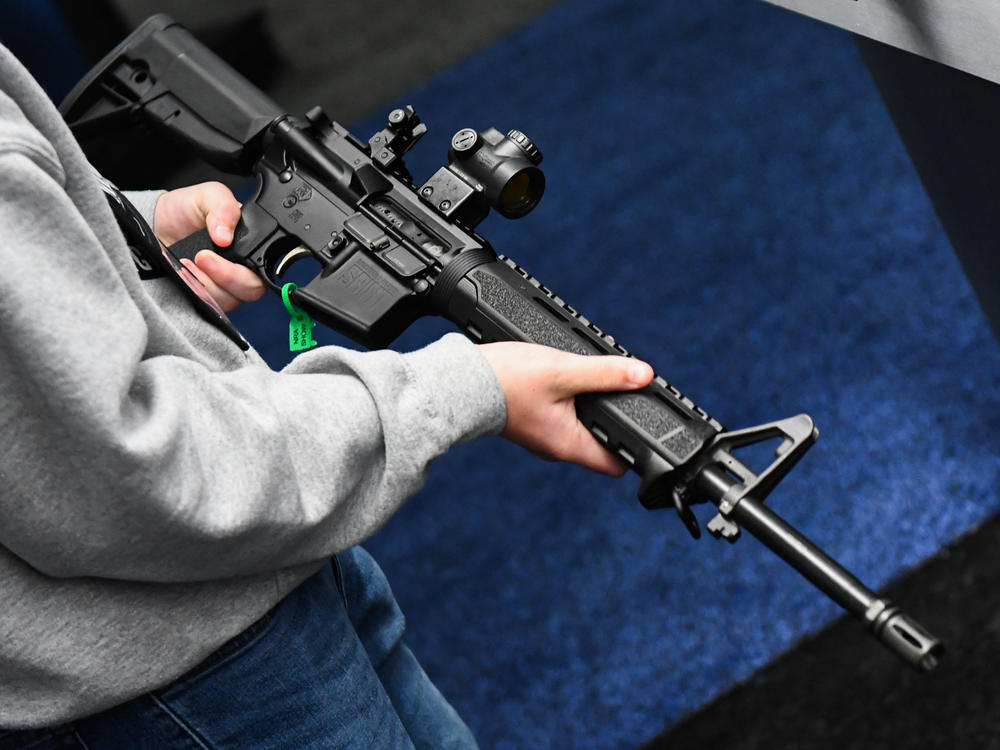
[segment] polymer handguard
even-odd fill
[[[69,95],[60,110],[97,166],[114,133],[144,128],[175,138],[221,171],[257,177],[256,194],[246,202],[233,245],[218,252],[253,269],[276,293],[282,290],[286,270],[304,258],[319,267],[313,278],[290,293],[291,301],[322,323],[371,348],[385,346],[422,315],[445,316],[476,342],[507,340],[534,342],[585,355],[629,355],[618,343],[474,231],[492,207],[511,219],[532,210],[544,190],[540,151],[522,132],[462,129],[452,138],[448,165],[417,187],[401,157],[427,130],[411,107],[391,111],[386,127],[363,144],[316,107],[298,122],[169,17],[152,16],[99,63]],[[578,415],[594,436],[642,477],[638,497],[647,508],[674,507],[693,536],[701,534],[690,505],[709,501],[720,511],[707,526],[715,536],[734,541],[744,527],[867,626],[881,641],[919,670],[932,669],[942,648],[939,641],[863,585],[762,503],[763,499],[819,436],[807,414],[731,433],[660,376],[639,392],[585,395],[577,399]],[[780,439],[774,462],[756,473],[732,454],[737,448]],[[170,249],[180,256],[211,244],[205,233]]]

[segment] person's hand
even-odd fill
[[[480,349],[494,370],[505,394],[507,405],[507,423],[501,435],[547,460],[568,461],[610,476],[621,476],[628,468],[602,446],[577,418],[573,397],[581,393],[635,390],[649,384],[655,374],[649,365],[636,359],[619,356],[589,356],[572,354],[540,345],[515,342],[503,342],[480,345]]]
[[[167,247],[201,229],[206,229],[213,242],[220,247],[231,245],[235,228],[239,220],[241,205],[226,186],[218,182],[206,182],[166,192],[157,200],[154,216],[154,233]],[[265,293],[266,288],[258,276],[245,266],[228,261],[208,248],[199,252],[193,261],[185,258],[181,262],[199,279],[223,310],[231,311],[243,302],[259,300]]]

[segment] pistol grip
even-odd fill
[[[193,261],[197,253],[204,249],[210,249],[225,257],[228,248],[221,248],[213,243],[207,230],[202,229],[178,241],[167,249],[179,260],[188,259]]]

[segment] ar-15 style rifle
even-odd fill
[[[110,53],[71,92],[60,109],[85,148],[107,146],[113,133],[143,127],[170,134],[221,171],[257,177],[256,193],[244,206],[233,245],[219,252],[255,270],[266,284],[316,319],[367,347],[384,347],[420,316],[443,315],[477,342],[514,340],[534,342],[585,355],[628,354],[626,350],[511,259],[497,254],[475,228],[493,208],[509,219],[525,215],[537,204],[544,190],[540,151],[523,132],[462,129],[450,140],[449,163],[417,187],[401,158],[427,130],[411,107],[391,111],[386,126],[363,144],[317,107],[298,122],[168,16],[151,17]],[[710,501],[719,511],[707,526],[714,535],[733,542],[745,528],[864,624],[883,643],[920,671],[934,668],[943,645],[896,606],[878,596],[765,505],[762,501],[819,436],[809,415],[802,415],[731,433],[660,376],[639,392],[586,395],[577,399],[578,417],[610,451],[641,476],[639,498],[648,509],[673,505],[693,536],[701,535],[690,505]],[[757,473],[734,456],[735,448],[780,439],[774,462]],[[290,291],[281,277],[292,264],[309,256],[321,269],[309,282]],[[190,249],[210,246],[207,234],[186,244]]]

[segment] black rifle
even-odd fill
[[[69,94],[60,110],[91,156],[123,132],[152,127],[182,141],[203,159],[224,172],[257,177],[256,194],[245,203],[233,246],[219,252],[252,268],[277,293],[283,289],[282,275],[294,262],[309,256],[320,268],[314,279],[290,292],[290,301],[319,321],[367,347],[384,347],[421,315],[447,317],[476,342],[511,340],[534,342],[585,355],[629,353],[512,260],[496,253],[474,229],[493,208],[508,218],[522,217],[538,203],[544,189],[540,150],[521,132],[463,129],[452,138],[448,163],[418,188],[401,157],[427,130],[411,107],[392,110],[386,126],[363,144],[316,107],[298,122],[169,17],[152,16],[98,64]],[[642,477],[638,498],[647,508],[674,507],[693,536],[701,535],[690,505],[711,501],[720,511],[707,526],[714,535],[734,542],[743,527],[869,628],[882,642],[919,670],[932,670],[942,649],[942,643],[890,602],[883,600],[762,503],[765,497],[819,436],[809,415],[802,415],[731,433],[660,376],[639,392],[585,395],[576,399],[579,418],[604,445]],[[780,439],[775,460],[758,474],[732,455],[734,449]],[[211,246],[205,234],[186,245],[196,248]]]

